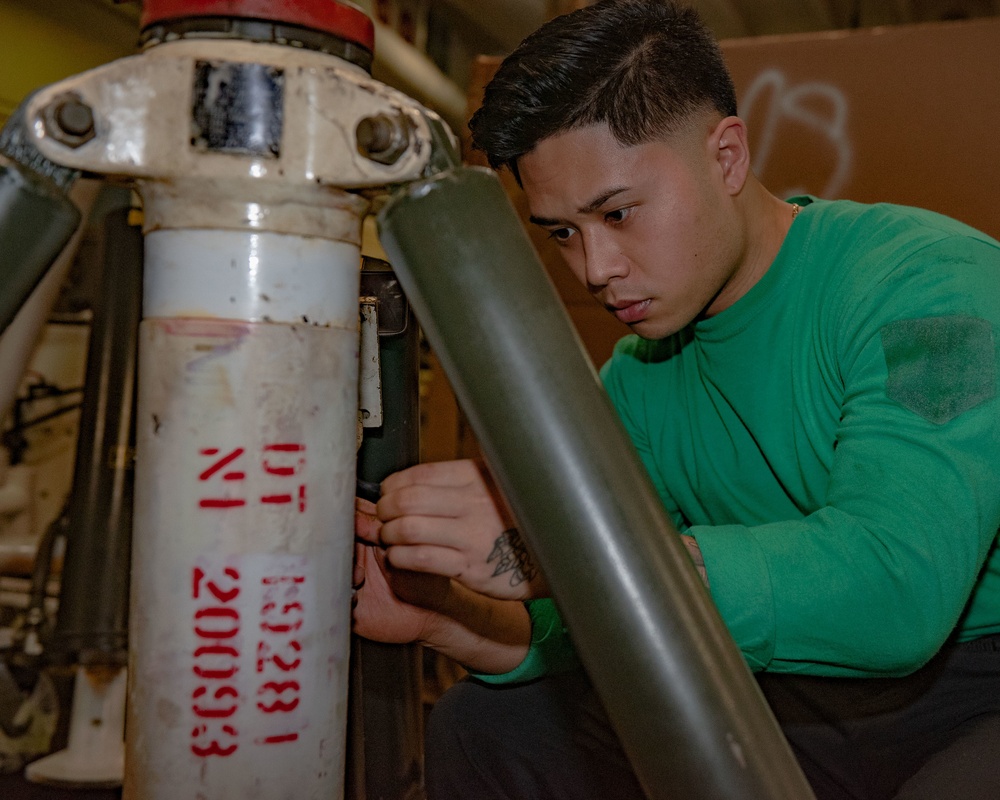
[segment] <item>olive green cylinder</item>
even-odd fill
[[[813,795],[741,655],[721,621],[606,394],[516,214],[493,172],[477,168],[458,168],[409,185],[395,194],[379,214],[380,236],[408,298],[471,423],[489,463],[550,586],[580,656],[645,791],[654,800],[803,800]]]
[[[53,262],[72,236],[81,219],[80,210],[56,187],[12,165],[0,164],[0,283],[4,288],[0,295],[0,333],[5,331]]]

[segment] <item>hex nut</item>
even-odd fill
[[[365,117],[358,122],[355,132],[358,152],[370,160],[387,165],[395,164],[410,147],[411,122],[403,115],[390,116],[383,113],[370,117]]]
[[[76,93],[66,93],[55,97],[41,112],[42,123],[46,134],[62,144],[72,148],[79,147],[96,137],[96,130],[93,111]]]

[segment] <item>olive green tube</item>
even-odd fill
[[[4,332],[77,228],[81,217],[79,210],[57,187],[35,177],[13,165],[0,164],[0,283],[3,287],[0,297],[0,333]]]
[[[496,176],[479,168],[458,168],[402,188],[379,214],[380,236],[405,291],[466,412],[488,460],[547,579],[579,653],[647,794],[654,800],[801,800],[814,797],[741,655],[729,635],[691,563],[599,381],[540,262]]]
[[[0,257],[0,335],[5,331],[53,262],[68,242],[80,222],[81,214],[68,197],[68,192],[79,176],[78,172],[53,163],[40,154],[32,141],[26,123],[26,108],[31,98],[30,94],[11,115],[0,130]]]

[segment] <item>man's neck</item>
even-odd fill
[[[747,234],[747,248],[744,258],[743,273],[747,282],[747,291],[766,274],[781,248],[794,219],[795,211],[793,206],[770,193],[757,180],[749,180],[745,189],[746,195],[743,199]]]

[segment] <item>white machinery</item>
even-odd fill
[[[56,163],[135,184],[144,209],[145,261],[140,350],[125,796],[132,798],[337,798],[343,786],[357,413],[360,235],[368,203],[357,191],[419,177],[431,157],[432,126],[445,131],[433,113],[368,76],[374,32],[367,17],[352,6],[333,2],[188,2],[145,2],[143,52],[38,91],[25,112],[39,151]]]

